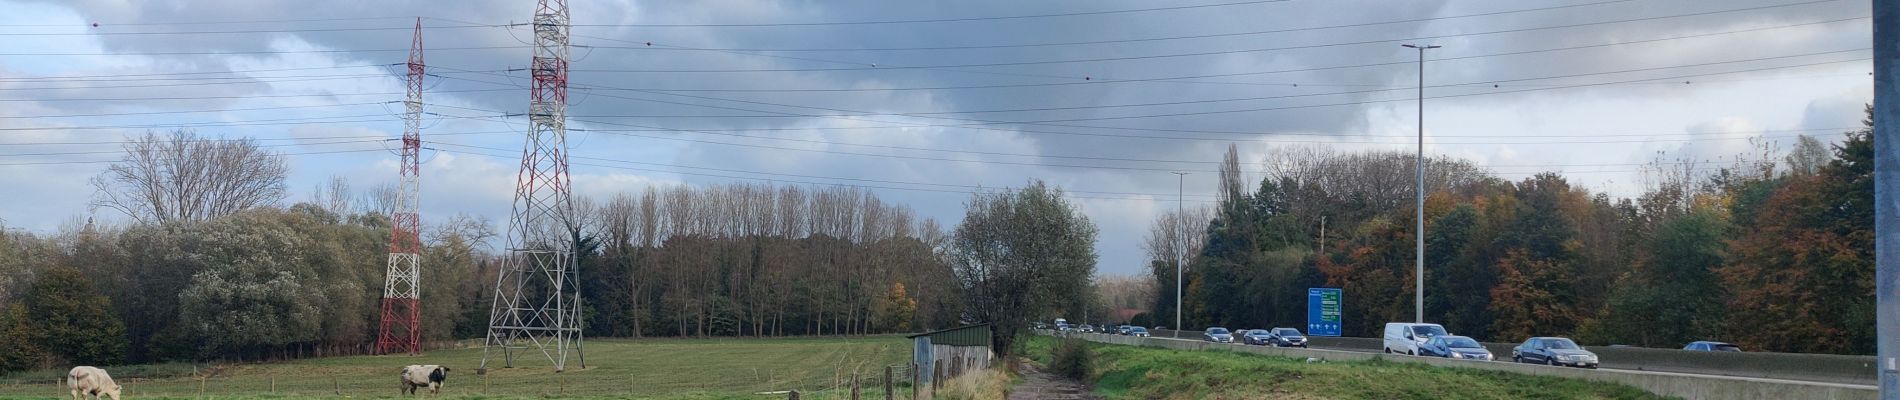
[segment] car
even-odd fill
[[[1231,332],[1225,328],[1221,327],[1211,327],[1204,330],[1203,340],[1211,342],[1222,343],[1234,343],[1234,338]]]
[[[1389,354],[1393,353],[1413,355],[1418,355],[1418,347],[1428,341],[1433,337],[1447,335],[1447,331],[1440,325],[1427,323],[1389,323],[1385,325],[1382,345],[1384,352]]]
[[[1570,339],[1558,337],[1532,337],[1514,348],[1512,358],[1514,362],[1542,364],[1554,366],[1570,366],[1594,369],[1598,367],[1599,361],[1597,355],[1584,349]]]
[[[1458,359],[1490,361],[1495,357],[1484,346],[1477,341],[1468,337],[1451,335],[1442,335],[1431,339],[1419,349],[1422,355]]]
[[[1134,327],[1127,325],[1122,325],[1118,327],[1117,333],[1120,335],[1129,335],[1131,331]]]
[[[1091,333],[1095,332],[1095,327],[1089,324],[1083,324],[1079,326],[1079,331],[1083,333]]]
[[[1135,337],[1149,337],[1150,335],[1147,329],[1142,327],[1131,327],[1129,335]]]
[[[1698,341],[1687,344],[1682,350],[1695,351],[1737,352],[1743,352],[1738,346],[1730,343],[1709,341]]]
[[[1265,330],[1247,330],[1242,333],[1241,338],[1242,344],[1253,345],[1269,345],[1271,334]]]
[[[1300,347],[1304,348],[1308,347],[1308,340],[1299,330],[1292,328],[1281,328],[1277,327],[1267,331],[1269,334],[1269,345],[1280,347]]]
[[[1055,325],[1058,332],[1066,332],[1070,331],[1074,329],[1074,327],[1070,325],[1065,321],[1058,319]]]

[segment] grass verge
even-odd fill
[[[482,356],[482,348],[435,350],[420,356],[365,356],[310,359],[285,362],[207,366],[198,377],[190,375],[191,365],[117,366],[107,368],[126,389],[127,399],[198,398],[201,383],[205,397],[222,399],[395,398],[398,393],[398,373],[405,364],[439,364],[453,368],[441,397],[451,399],[581,398],[647,399],[784,399],[784,395],[754,395],[759,392],[798,390],[805,393],[848,393],[849,381],[855,371],[863,382],[863,393],[881,396],[884,367],[909,364],[910,342],[901,336],[841,338],[587,340],[585,369],[570,355],[568,372],[555,373],[540,352],[517,353],[516,369],[493,368],[486,377],[474,374]],[[69,394],[54,382],[66,372],[62,369],[0,376],[0,399],[66,399]],[[908,393],[908,385],[900,385],[899,392]],[[126,375],[147,376],[136,380]]]
[[[1533,376],[1477,369],[1436,367],[1420,364],[1371,361],[1310,363],[1300,359],[1218,351],[1187,351],[1089,343],[1095,354],[1093,362],[1095,393],[1111,399],[1613,399],[1660,399],[1664,398],[1630,386],[1561,378]],[[1056,339],[1036,336],[1025,343],[1026,355],[1044,364],[1051,362]]]

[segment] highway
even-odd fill
[[[1734,353],[1694,352],[1664,349],[1592,348],[1607,365],[1613,362],[1629,367],[1590,369],[1511,363],[1508,344],[1499,355],[1507,361],[1482,361],[1380,354],[1377,338],[1319,338],[1323,341],[1308,349],[1212,343],[1199,340],[1200,332],[1184,332],[1181,339],[1165,337],[1172,331],[1158,331],[1162,336],[1147,339],[1105,334],[1069,334],[1089,341],[1190,351],[1221,350],[1283,357],[1314,358],[1330,361],[1359,361],[1375,359],[1447,367],[1473,368],[1532,375],[1560,377],[1631,385],[1654,393],[1688,399],[1873,399],[1878,397],[1871,357],[1774,353]],[[1605,351],[1614,355],[1635,354],[1639,360],[1620,360],[1604,356]],[[1488,348],[1502,344],[1489,343]]]
[[[1877,383],[1875,358],[1871,356],[1750,352],[1742,353],[1697,352],[1668,349],[1599,346],[1587,348],[1599,356],[1601,370],[1610,370],[1675,373],[1724,377],[1754,378],[1848,385],[1871,388]],[[1380,339],[1349,337],[1309,337],[1309,346],[1313,349],[1377,354],[1383,353]],[[1495,362],[1510,363],[1512,343],[1488,343],[1484,346],[1493,353]],[[1179,331],[1180,339],[1172,339],[1173,330],[1153,330],[1154,338],[1200,342],[1201,331]]]

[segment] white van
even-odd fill
[[[1447,331],[1440,325],[1425,323],[1387,323],[1383,335],[1383,348],[1385,353],[1396,353],[1412,355],[1417,355],[1419,347],[1433,337],[1447,335]]]

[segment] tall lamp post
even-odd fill
[[[1415,257],[1415,322],[1423,323],[1423,294],[1424,286],[1423,282],[1424,246],[1424,169],[1423,146],[1424,121],[1423,117],[1424,65],[1425,50],[1439,48],[1443,46],[1404,44],[1401,46],[1418,50],[1419,59],[1418,66],[1418,143],[1416,163],[1417,180],[1416,185],[1416,197],[1417,201],[1415,238],[1416,244]]]
[[[1894,122],[1900,120],[1900,79],[1900,4],[1888,1],[1877,1],[1872,5],[1873,17],[1874,100],[1871,119],[1875,122],[1872,140],[1874,148],[1875,238],[1876,338],[1879,376],[1880,398],[1888,400],[1900,399],[1900,232],[1900,203],[1895,196],[1900,194],[1900,178],[1894,175],[1900,171],[1900,129]]]
[[[1177,270],[1175,323],[1173,331],[1173,337],[1178,339],[1182,327],[1182,309],[1183,267],[1186,249],[1186,232],[1177,232],[1176,264]],[[1185,172],[1170,172],[1177,175],[1177,217],[1174,228],[1179,230],[1183,227],[1186,216],[1184,212],[1184,177],[1191,173]]]

